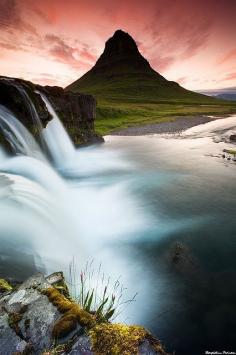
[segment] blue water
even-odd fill
[[[236,185],[235,181],[236,163],[220,158],[219,153],[225,147],[225,143],[214,143],[211,136],[202,133],[188,136],[106,137],[103,145],[76,150],[58,122],[54,121],[46,135],[47,143],[51,150],[52,161],[38,159],[38,154],[24,156],[24,151],[14,157],[0,156],[0,277],[24,279],[38,270],[48,273],[63,269],[66,276],[71,259],[75,258],[79,267],[91,259],[102,263],[104,271],[115,281],[120,276],[130,299],[138,291],[136,300],[122,309],[117,321],[144,325],[166,345],[167,350],[178,355],[197,355],[216,350],[234,351],[236,346],[235,338],[236,312],[235,302],[236,296],[235,278],[236,274]],[[235,118],[229,118],[230,124],[234,124]],[[26,140],[27,151],[32,151]],[[60,153],[67,158],[60,160]]]
[[[236,271],[236,184],[235,176],[236,165],[224,163],[222,159],[207,156],[214,147],[199,140],[194,142],[145,137],[108,137],[104,149],[121,150],[125,157],[136,164],[125,174],[117,176],[129,183],[128,189],[139,200],[139,208],[150,217],[150,221],[145,230],[114,247],[116,251],[116,257],[128,261],[127,267],[134,279],[129,280],[129,286],[139,292],[136,304],[127,314],[132,322],[138,322],[144,325],[166,344],[167,349],[181,355],[203,354],[207,351],[235,350],[236,344],[235,337],[236,315],[236,287],[235,283]]]

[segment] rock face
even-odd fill
[[[51,346],[51,336],[53,323],[59,316],[58,310],[48,301],[47,297],[41,294],[40,290],[51,286],[43,276],[40,274],[29,279],[24,283],[14,292],[3,296],[0,301],[0,341],[1,349],[4,349],[4,354],[9,355],[15,352],[31,351],[32,354],[40,354],[41,351]]]
[[[45,93],[70,135],[72,137],[75,144],[81,144],[101,142],[104,140],[96,134],[95,131],[94,123],[96,116],[96,102],[95,98],[91,95],[80,94],[78,95],[74,93],[69,91],[65,91],[59,87],[53,87],[48,86],[44,87],[39,87],[39,90]]]
[[[37,121],[36,114],[44,128],[52,118],[40,96],[36,91],[39,91],[45,94],[50,102],[72,138],[75,144],[83,144],[101,141],[101,137],[95,134],[94,122],[96,114],[96,99],[91,95],[75,94],[66,90],[66,93],[61,87],[52,87],[48,86],[44,87],[19,79],[0,77],[0,105],[2,105],[14,113],[19,120],[27,127],[34,136],[38,136],[40,128],[36,121]]]
[[[56,273],[44,278],[43,274],[38,274],[30,278],[13,291],[8,289],[0,295],[0,353],[5,355],[20,354],[43,354],[51,355],[57,353],[63,355],[69,354],[72,355],[95,355],[97,350],[93,348],[94,335],[90,337],[90,331],[96,334],[96,325],[89,329],[80,324],[62,339],[56,339],[53,335],[55,323],[57,324],[61,317],[67,317],[58,310],[59,306],[55,300],[55,296],[51,300],[47,295],[47,290],[56,290],[57,294],[61,294],[62,287],[67,293],[67,290],[62,273]],[[137,347],[134,352],[126,351],[127,355],[167,355],[158,340],[156,340],[141,327],[144,337],[137,342],[137,333],[132,340]],[[106,334],[105,339],[106,349],[103,354],[100,350],[99,354],[104,355],[111,353],[112,340]],[[60,296],[65,304],[69,304],[72,302],[64,296]],[[113,325],[106,322],[104,326],[112,329]],[[98,346],[101,346],[101,340],[98,335]],[[122,325],[114,325],[114,327],[122,327]],[[60,352],[55,352],[60,346]],[[69,324],[64,323],[64,328]],[[88,317],[93,317],[90,313]],[[125,324],[123,327],[128,328]]]

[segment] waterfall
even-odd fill
[[[28,109],[32,120],[36,127],[38,128],[39,132],[39,137],[42,148],[45,150],[45,142],[43,138],[41,133],[43,130],[43,126],[38,114],[38,113],[34,105],[25,89],[13,79],[9,78],[3,78],[3,79],[16,89],[22,97],[25,104]]]
[[[17,268],[19,277],[24,277],[23,270],[35,270],[35,267],[29,268],[29,262],[25,263],[29,256],[33,258],[39,271],[41,265],[48,274],[57,270],[63,270],[66,274],[70,262],[74,257],[78,264],[78,268],[82,268],[86,262],[95,258],[98,263],[102,260],[104,271],[116,279],[120,274],[120,267],[115,268],[113,248],[108,252],[110,243],[124,240],[140,231],[148,224],[137,206],[137,201],[130,196],[129,189],[129,182],[121,180],[118,175],[130,168],[130,163],[125,160],[118,151],[112,151],[103,147],[75,148],[47,97],[42,93],[38,92],[52,117],[46,128],[43,128],[33,103],[28,96],[24,94],[24,87],[20,90],[25,103],[31,110],[31,115],[35,119],[34,123],[41,132],[41,148],[27,129],[14,114],[0,105],[0,127],[5,137],[11,145],[15,154],[13,157],[2,154],[0,150],[0,273],[7,257],[8,263],[6,276],[9,275],[9,268],[13,265],[12,276]],[[51,159],[47,159],[47,153]]]
[[[58,167],[65,161],[69,162],[74,157],[75,153],[75,148],[70,138],[54,109],[46,96],[42,92],[36,91],[40,95],[46,106],[48,111],[52,117],[52,120],[48,124],[46,128],[42,130],[42,135],[52,158],[57,167]]]
[[[38,145],[33,137],[19,120],[7,109],[0,104],[0,127],[6,139],[9,143],[16,154],[21,154],[34,157],[42,160],[46,160],[45,159]]]

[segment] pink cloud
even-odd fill
[[[46,42],[50,43],[50,47],[48,51],[49,53],[55,60],[68,65],[75,69],[88,69],[90,65],[89,64],[88,62],[84,61],[85,60],[93,61],[95,57],[91,54],[85,49],[83,49],[81,53],[77,47],[74,47],[70,45],[63,39],[53,34],[47,34],[45,37]]]
[[[183,85],[187,82],[188,78],[186,77],[181,77],[176,80],[179,84]]]
[[[226,75],[224,80],[232,80],[236,79],[236,72],[232,72],[234,73],[230,73]]]
[[[224,64],[224,63],[234,59],[236,59],[236,48],[234,48],[234,49],[230,51],[225,55],[223,56],[219,62],[219,64]]]
[[[12,61],[11,68],[17,63],[24,77],[30,62],[29,56],[43,58],[44,61],[53,62],[64,63],[67,67],[66,72],[70,71],[70,76],[74,77],[76,71],[80,75],[91,67],[102,51],[104,43],[116,29],[121,28],[129,33],[137,40],[139,48],[155,69],[167,75],[171,72],[171,79],[175,80],[186,77],[186,87],[189,81],[193,82],[197,72],[201,82],[206,76],[211,75],[210,81],[215,76],[222,76],[234,70],[229,65],[235,58],[235,53],[233,41],[236,31],[236,0],[217,1],[209,0],[199,0],[194,2],[187,0],[145,0],[120,0],[119,2],[107,0],[99,0],[99,6],[96,0],[73,0],[67,1],[59,0],[0,0],[0,29],[1,41],[0,46],[5,49],[4,54],[1,59],[2,68],[8,59]],[[215,58],[219,58],[219,53],[222,53],[220,70]],[[19,57],[18,48],[28,53]],[[17,52],[14,59],[14,45]],[[45,32],[50,34],[45,36]]]
[[[6,43],[0,42],[0,48],[8,50],[12,50],[15,51],[19,49],[18,46],[15,45],[10,43]]]
[[[22,18],[20,3],[19,2],[18,4],[16,0],[0,0],[0,29],[5,29],[11,31],[17,31],[30,32],[36,34],[36,31],[34,27]]]

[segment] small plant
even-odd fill
[[[119,278],[112,284],[109,276],[108,278],[102,271],[100,264],[96,272],[93,266],[93,259],[89,264],[87,261],[85,268],[79,274],[77,271],[74,259],[73,259],[69,267],[69,273],[70,277],[69,286],[70,284],[72,298],[86,311],[94,315],[98,322],[107,322],[114,319],[122,312],[123,308],[135,300],[137,293],[131,299],[125,300],[125,292],[126,290],[121,283]]]

